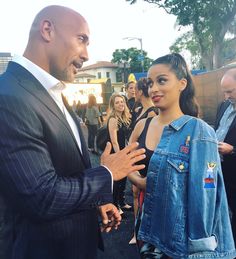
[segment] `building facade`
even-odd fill
[[[112,63],[107,61],[100,61],[96,63],[88,66],[86,66],[80,69],[76,77],[76,82],[79,83],[87,83],[92,79],[96,79],[109,78],[111,81],[111,83],[115,83],[119,82],[119,75],[118,71],[119,69],[118,65]]]
[[[12,56],[11,53],[7,52],[0,52],[0,74],[4,73],[7,67],[8,63],[8,62],[12,60]]]

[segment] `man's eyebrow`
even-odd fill
[[[235,90],[236,88],[232,88],[232,89],[223,90],[223,92],[231,92]]]

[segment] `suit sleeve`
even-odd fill
[[[38,116],[27,103],[18,102],[12,98],[0,97],[0,131],[1,135],[0,140],[0,185],[1,193],[15,206],[24,213],[33,218],[46,219],[51,219],[78,211],[82,209],[87,209],[107,203],[112,202],[112,189],[111,191],[112,181],[111,176],[107,169],[101,166],[81,172],[78,177],[66,177],[60,176],[55,172],[47,145],[43,135],[43,126]]]

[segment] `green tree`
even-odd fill
[[[236,57],[236,38],[234,37],[235,38],[225,40],[224,43],[222,52],[223,54],[224,63],[227,63],[233,59],[235,59]]]
[[[195,69],[200,69],[205,68],[204,64],[203,64],[200,51],[200,47],[196,38],[193,32],[192,31],[188,31],[180,36],[175,41],[170,47],[170,51],[179,53],[184,51],[188,51],[191,55],[191,60],[192,68]],[[221,51],[221,55],[223,64],[227,63],[231,60],[236,58],[236,37],[232,37],[234,38],[229,38],[224,40],[223,45]],[[233,36],[232,32],[230,36]],[[235,27],[231,29],[235,29]]]
[[[196,38],[193,32],[192,31],[188,31],[177,38],[173,44],[169,48],[171,52],[175,52],[179,53],[184,51],[187,50],[191,55],[191,64],[193,69],[197,69],[196,68],[200,69],[204,68],[204,64],[203,64],[200,52],[200,47]]]
[[[136,48],[130,48],[128,49],[117,49],[113,52],[112,57],[113,57],[111,61],[112,62],[117,64],[120,65],[121,69],[125,68],[123,67],[125,66],[129,73],[130,72],[134,73],[137,72],[142,72],[142,60],[143,58],[144,71],[148,71],[146,70],[150,67],[151,63],[153,60],[148,57],[147,58],[147,53],[146,51],[140,52],[142,51]]]
[[[157,4],[160,8],[164,8],[166,12],[175,15],[177,19],[179,26],[191,26],[195,37],[199,45],[200,51],[201,59],[204,65],[208,69],[217,68],[221,66],[223,60],[221,51],[223,47],[224,43],[224,39],[227,32],[230,28],[235,16],[236,12],[236,0],[164,0],[142,0],[149,3]],[[125,0],[133,5],[138,0]]]

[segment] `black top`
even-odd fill
[[[136,119],[134,127],[141,119],[147,118],[149,113],[152,111],[153,111],[157,114],[158,114],[157,109],[155,106],[152,106],[148,108],[142,115],[142,116],[139,117],[139,116],[141,113],[143,109],[142,107],[137,111],[136,115]]]
[[[122,123],[118,126],[117,135],[117,139],[120,149],[120,150],[124,148],[126,146],[127,140],[127,127],[124,123],[120,122]],[[109,124],[110,117],[107,123],[108,133],[109,133]],[[108,135],[108,141],[111,142],[110,134],[109,134]],[[110,153],[115,153],[114,149],[113,148],[112,146],[112,152]]]
[[[133,97],[129,99],[128,100],[126,96],[125,99],[126,97],[126,102],[130,112],[131,116],[131,120],[128,131],[128,138],[131,135],[132,131],[134,128],[135,123],[136,119],[136,114],[135,109],[140,106],[141,108],[141,106],[140,102],[136,102],[134,97]]]
[[[131,113],[134,109],[135,103],[135,98],[133,97],[129,99],[127,99],[127,105]]]
[[[147,117],[144,128],[137,141],[139,142],[139,148],[145,148],[146,152],[145,155],[147,156],[144,159],[136,163],[137,164],[145,164],[146,167],[138,172],[144,177],[147,175],[147,172],[150,159],[154,151],[155,150],[151,150],[146,147],[146,137],[149,125],[152,119],[152,117],[149,117],[148,119]]]

